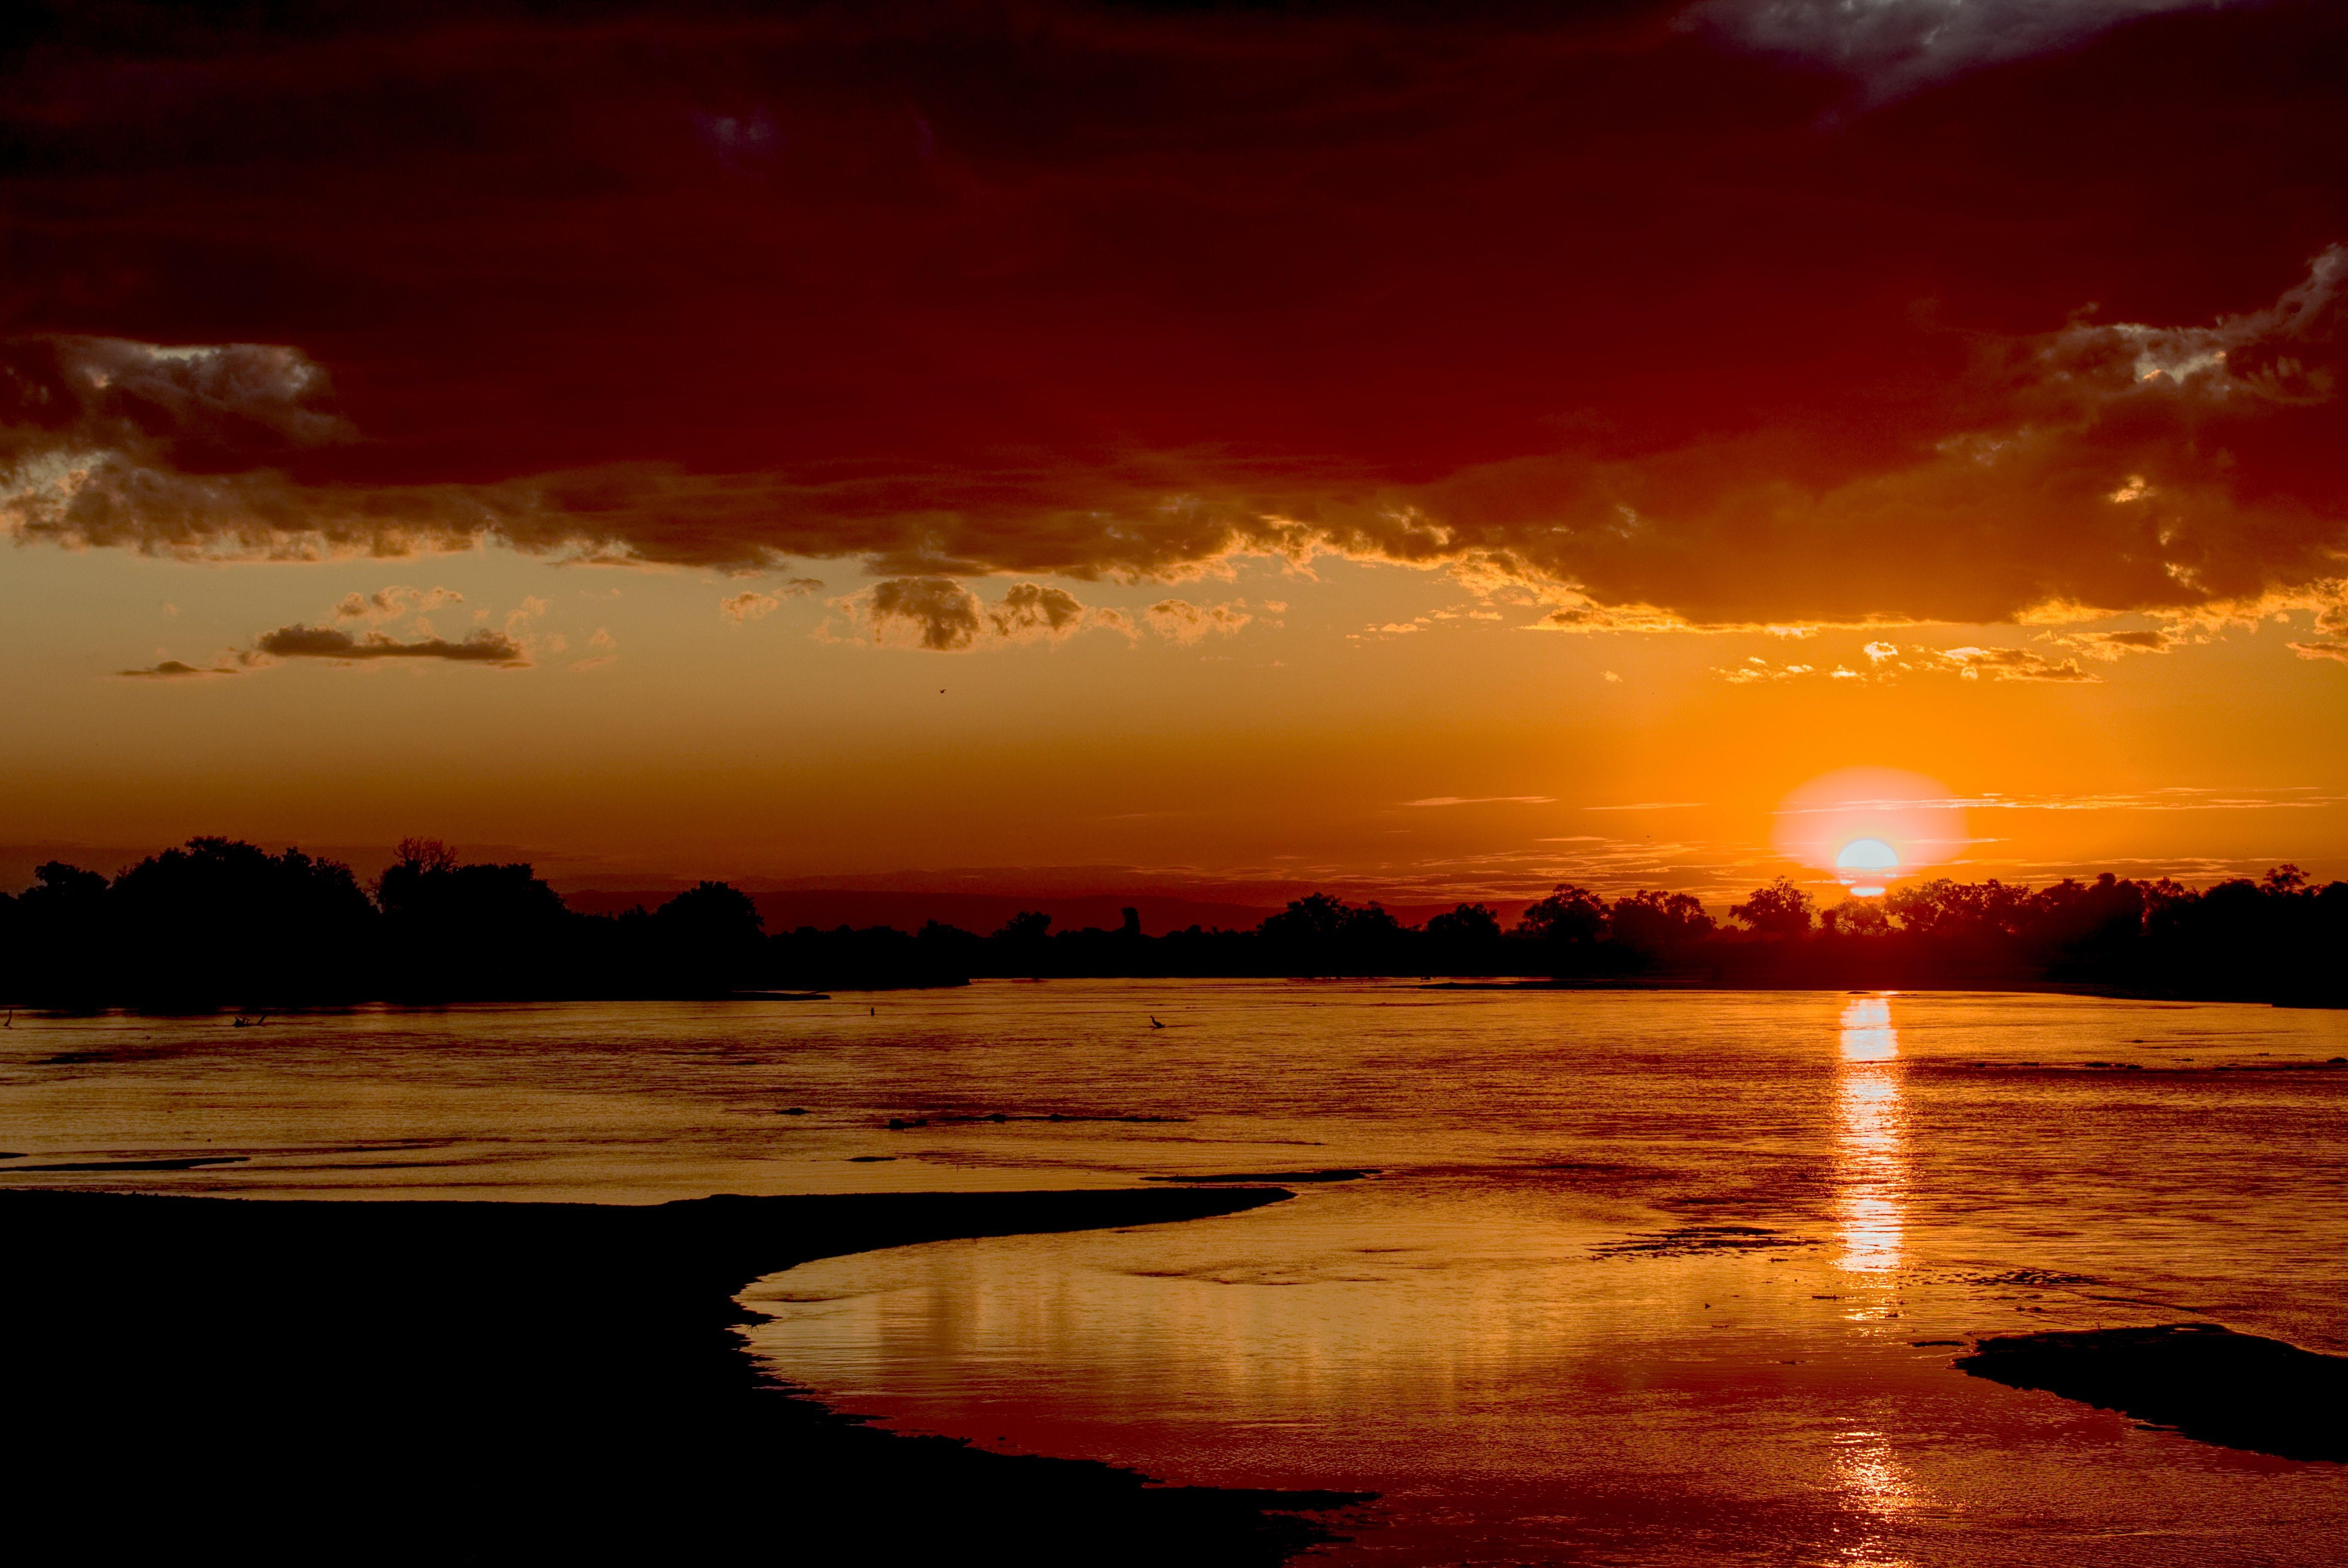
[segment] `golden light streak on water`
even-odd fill
[[[1838,1266],[1851,1272],[1881,1275],[1898,1269],[1901,1259],[1910,1167],[1905,1111],[1901,1100],[1898,1038],[1887,995],[1852,997],[1841,1015],[1834,1148],[1835,1211],[1842,1253]]]

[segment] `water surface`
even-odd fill
[[[2199,1318],[2348,1353],[2348,1184],[2341,1161],[2348,1019],[2335,1014],[2035,995],[1432,992],[1388,984],[1012,983],[825,1003],[379,1010],[231,1031],[223,1020],[19,1019],[0,1046],[1,1181],[283,1195],[457,1195],[651,1201],[707,1192],[1124,1185],[1147,1177],[1368,1170],[1269,1209],[1174,1228],[937,1244],[818,1263],[759,1283],[755,1346],[788,1377],[900,1426],[1133,1464],[1172,1480],[1364,1488],[1385,1493],[1334,1559],[1354,1563],[2305,1563],[2328,1560],[2348,1512],[2342,1469],[2239,1455],[1952,1371],[1950,1340],[2013,1329]],[[122,1162],[201,1158],[241,1161],[159,1171]]]

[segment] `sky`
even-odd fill
[[[1584,6],[1292,5],[612,6],[26,7],[0,34],[0,872],[56,851],[100,866],[199,832],[362,851],[414,833],[534,858],[571,886],[739,882],[1126,887],[1260,901],[1310,885],[1403,902],[1532,897],[1558,881],[1732,896],[1777,873],[1836,887],[1788,817],[1838,788],[1858,819],[1895,775],[1957,827],[1903,844],[1906,873],[2033,881],[2103,870],[2203,881],[2283,862],[2348,876],[2347,12],[2259,0],[1624,0]]]

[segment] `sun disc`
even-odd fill
[[[1815,778],[1788,795],[1777,809],[1772,843],[1783,858],[1835,876],[1852,896],[1873,897],[1883,893],[1893,879],[1956,860],[1972,842],[1962,804],[1939,781],[1917,774],[1879,768],[1852,768]]]
[[[1897,870],[1900,862],[1898,852],[1879,838],[1861,838],[1846,844],[1836,857],[1837,870],[1888,874]]]

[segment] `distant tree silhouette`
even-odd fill
[[[79,917],[94,918],[100,910],[108,887],[108,880],[100,874],[53,861],[36,868],[36,885],[19,896],[25,908],[52,919],[70,921]]]
[[[1868,938],[1887,935],[1892,929],[1890,920],[1879,899],[1850,899],[1824,911],[1819,920],[1820,929],[1830,936]]]
[[[411,874],[445,872],[454,871],[458,863],[457,853],[453,847],[438,839],[410,837],[400,840],[395,852],[395,866]],[[377,885],[379,890],[382,879],[378,877]]]
[[[1757,934],[1778,938],[1791,938],[1807,934],[1811,928],[1814,906],[1811,899],[1788,879],[1780,877],[1766,886],[1754,891],[1745,902],[1730,906],[1731,918],[1740,921]]]
[[[1354,907],[1333,896],[1317,892],[1290,903],[1281,913],[1266,918],[1258,932],[1276,971],[1303,975],[1390,973],[1403,928],[1378,903]]]
[[[653,916],[669,989],[693,994],[720,994],[755,983],[763,957],[763,920],[750,896],[723,882],[705,881],[662,904]]]
[[[1466,945],[1485,945],[1497,941],[1500,934],[1500,923],[1497,913],[1485,905],[1461,903],[1452,910],[1431,917],[1426,923],[1427,934],[1437,941]]]
[[[377,899],[385,919],[396,995],[465,998],[494,998],[543,994],[551,981],[573,987],[592,984],[587,975],[572,974],[586,954],[567,940],[577,919],[528,863],[458,864],[454,851],[434,840],[407,840],[400,845],[400,857],[377,880]]]
[[[1043,978],[1051,967],[1051,955],[1048,942],[1052,916],[1043,912],[1023,911],[1014,913],[993,936],[991,945],[1004,954],[1010,972],[1023,974],[1031,978]]]
[[[1644,889],[1607,902],[1589,889],[1560,883],[1506,933],[1488,905],[1460,904],[1412,929],[1384,908],[1311,892],[1248,931],[1187,929],[1149,939],[1135,908],[1115,927],[1056,932],[1047,912],[1022,910],[990,938],[932,921],[914,935],[882,927],[765,933],[754,901],[728,884],[705,881],[659,905],[608,917],[574,913],[529,864],[467,864],[443,841],[407,839],[367,897],[344,865],[219,838],[200,838],[141,861],[112,879],[52,861],[18,896],[0,895],[0,1002],[63,1006],[276,1008],[333,1001],[719,995],[748,988],[855,988],[958,984],[974,975],[1549,975],[1562,979],[1778,985],[2013,985],[2054,979],[2147,995],[2348,1004],[2348,882],[2317,887],[2290,864],[2197,891],[2166,880],[2065,880],[2043,888],[1939,879],[1834,905],[1817,924],[1808,894],[1782,878],[1730,908],[1744,931],[1722,932],[1692,895]]]
[[[1932,937],[1979,941],[1992,936],[2014,934],[2029,905],[2029,891],[1993,880],[1978,884],[1964,884],[1945,878],[1890,890],[1882,901],[1887,914],[1897,921],[1902,929]]]
[[[111,945],[138,960],[122,976],[118,992],[142,1007],[207,1006],[226,1003],[254,1008],[345,999],[365,994],[378,915],[346,865],[314,859],[293,848],[274,857],[247,843],[203,836],[139,863],[116,879],[108,895]]]
[[[1422,970],[1426,973],[1491,975],[1511,972],[1512,962],[1498,913],[1482,903],[1459,903],[1449,911],[1434,915],[1426,923]]]
[[[36,883],[12,902],[9,939],[0,952],[0,961],[7,962],[20,988],[28,985],[39,987],[26,995],[44,995],[69,1006],[100,1006],[119,995],[116,973],[135,967],[135,956],[114,948],[108,933],[108,882],[104,876],[52,860],[36,868]]]
[[[1047,938],[1053,917],[1041,912],[1023,911],[1014,914],[994,934],[995,940],[1014,944],[1038,943]]]
[[[1607,905],[1597,895],[1573,884],[1559,884],[1551,893],[1527,907],[1520,917],[1517,928],[1519,934],[1538,942],[1557,944],[1591,944],[1605,936],[1608,918]]]
[[[1573,884],[1559,884],[1551,893],[1529,905],[1519,917],[1515,934],[1538,955],[1532,965],[1537,971],[1559,976],[1595,975],[1614,968],[1620,954],[1600,949],[1608,931],[1609,913],[1605,903],[1594,893]]]
[[[1610,939],[1652,960],[1681,956],[1713,934],[1716,924],[1699,901],[1688,893],[1642,890],[1616,901],[1607,913]]]
[[[1268,939],[1303,948],[1324,948],[1333,945],[1341,938],[1353,910],[1342,901],[1330,895],[1316,892],[1289,903],[1282,912],[1263,921],[1259,928]]]

